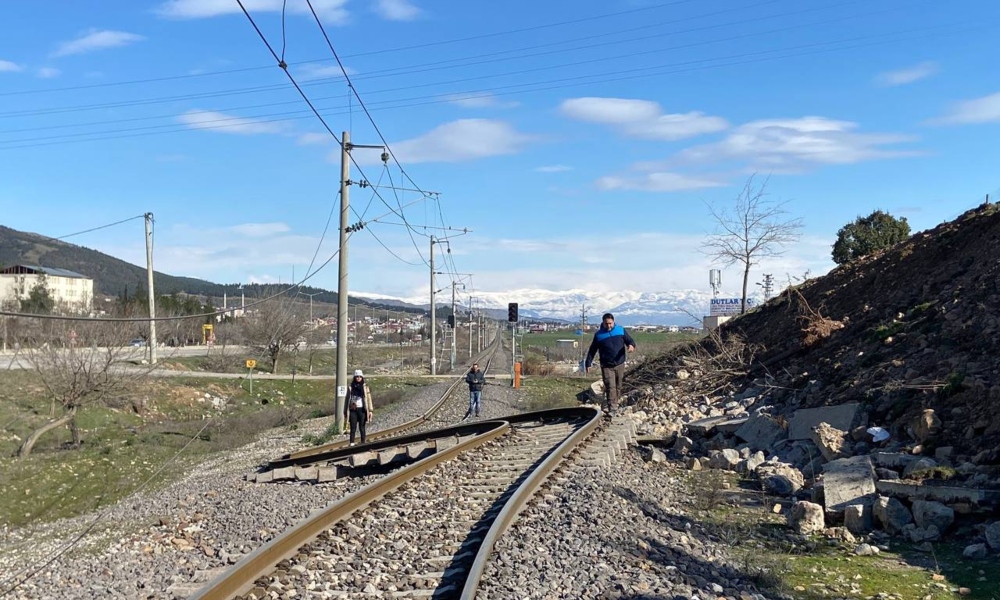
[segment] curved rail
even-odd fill
[[[456,378],[432,407],[415,419],[397,426],[369,433],[366,437],[370,440],[378,440],[393,437],[427,422],[444,404],[457,387],[465,380],[461,378]],[[303,449],[285,455],[276,461],[272,461],[268,464],[268,468],[276,468],[274,464],[293,459],[299,459],[326,453],[348,447],[348,441],[340,440],[318,446]],[[496,355],[502,347],[501,335],[496,335],[493,345],[476,357],[476,361],[483,361],[485,365],[483,371],[488,372]],[[370,441],[365,447],[370,448]]]
[[[401,469],[330,505],[294,526],[244,558],[231,569],[190,597],[199,600],[225,600],[249,591],[257,580],[269,574],[279,562],[295,555],[306,544],[315,539],[325,530],[376,500],[460,454],[499,438],[522,425],[533,423],[575,426],[574,430],[553,448],[538,447],[543,457],[524,470],[527,476],[512,477],[512,488],[497,497],[494,503],[503,504],[477,548],[471,568],[464,570],[462,598],[473,598],[487,560],[498,538],[512,523],[532,494],[547,476],[597,428],[602,420],[600,411],[589,406],[519,414],[502,420],[485,421],[412,436],[427,440],[453,436],[459,431],[475,435],[439,452]]]

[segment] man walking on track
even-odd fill
[[[483,386],[485,385],[485,375],[479,368],[478,364],[474,363],[466,376],[466,382],[469,387],[470,395],[468,412],[463,419],[464,421],[474,415],[480,417],[481,405],[481,398]]]
[[[596,354],[600,354],[601,373],[605,391],[606,405],[604,409],[608,417],[617,412],[619,398],[625,370],[627,352],[635,352],[635,342],[624,328],[615,324],[614,316],[610,313],[605,313],[602,318],[602,325],[595,334],[589,349],[585,363],[585,371],[589,372]]]

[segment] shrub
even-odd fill
[[[843,264],[860,257],[866,256],[876,251],[890,247],[906,239],[910,233],[910,228],[905,216],[898,219],[887,213],[880,210],[876,210],[866,217],[858,217],[855,221],[844,226],[838,231],[837,239],[833,246],[832,255],[833,261],[838,264]]]

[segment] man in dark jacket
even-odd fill
[[[485,384],[485,375],[479,368],[478,364],[474,363],[466,376],[466,383],[468,384],[470,393],[469,405],[469,409],[463,420],[467,419],[473,415],[480,416],[481,404],[481,396],[483,387]]]
[[[618,410],[618,401],[624,376],[627,353],[635,351],[635,342],[623,327],[615,324],[614,316],[610,313],[605,313],[602,318],[602,325],[595,334],[589,349],[585,363],[585,369],[588,373],[596,356],[599,352],[602,377],[607,405],[604,410],[610,415]]]

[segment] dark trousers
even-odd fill
[[[349,439],[350,443],[354,443],[356,431],[360,430],[360,437],[361,443],[366,443],[366,433],[367,409],[363,408],[353,408],[349,410],[350,435]]]
[[[625,364],[623,363],[613,367],[601,367],[602,378],[605,391],[606,404],[606,408],[612,411],[617,410],[625,371]]]

